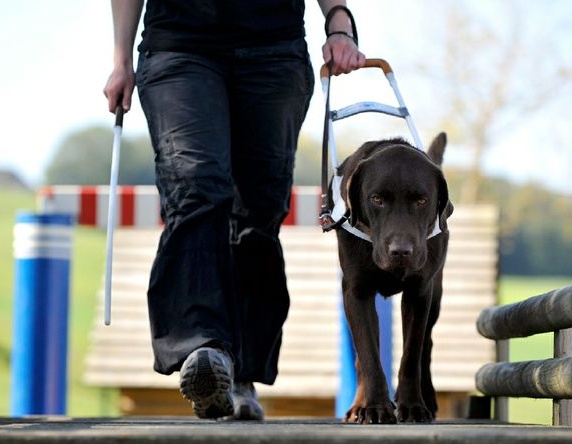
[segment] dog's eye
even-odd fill
[[[423,206],[427,203],[427,199],[423,198],[419,198],[418,200],[417,198],[416,204],[418,207]]]
[[[372,195],[370,198],[371,201],[374,205],[379,206],[383,206],[384,202],[383,198],[381,196],[377,195]]]

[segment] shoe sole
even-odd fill
[[[232,395],[232,379],[230,373],[220,358],[216,356],[212,357],[207,350],[199,350],[196,356],[192,358],[190,362],[183,365],[180,382],[180,391],[184,398],[193,402],[194,410],[197,417],[204,419],[214,419],[234,414]]]

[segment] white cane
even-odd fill
[[[115,112],[116,118],[113,131],[114,133],[112,153],[108,206],[107,231],[106,256],[105,283],[104,288],[105,292],[104,311],[104,321],[105,325],[110,325],[111,321],[111,295],[112,273],[113,243],[114,231],[116,223],[117,191],[118,174],[120,157],[121,139],[123,120],[123,108],[119,105]]]

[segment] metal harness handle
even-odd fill
[[[334,221],[331,216],[331,210],[327,202],[328,188],[328,153],[330,152],[332,160],[332,167],[335,172],[338,166],[333,134],[332,122],[365,112],[377,112],[405,119],[417,149],[423,150],[423,145],[399,90],[392,68],[386,60],[380,58],[366,59],[363,68],[378,68],[383,71],[396,97],[399,107],[392,106],[376,102],[364,102],[356,103],[334,111],[330,110],[330,88],[332,63],[321,65],[320,74],[325,103],[325,109],[322,148],[321,181],[321,205],[319,222],[324,232],[337,228],[349,219],[349,209],[339,221]]]

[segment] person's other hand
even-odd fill
[[[115,67],[108,79],[103,91],[105,96],[108,100],[109,111],[115,113],[117,106],[121,105],[124,111],[127,112],[131,106],[131,100],[135,84],[135,75],[133,69],[130,67],[119,66],[121,67]]]

